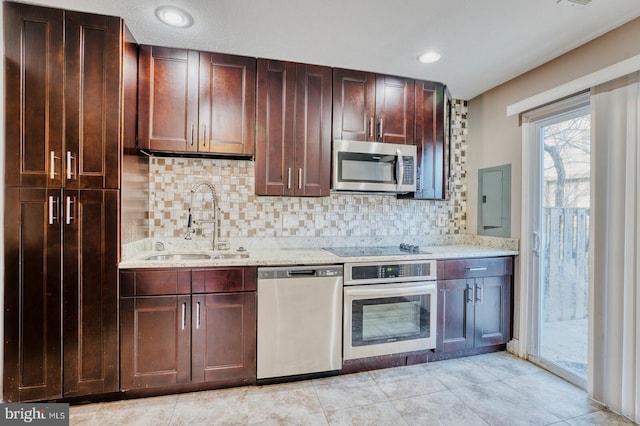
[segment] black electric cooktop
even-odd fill
[[[413,255],[418,254],[430,254],[427,252],[423,251],[417,246],[402,243],[398,246],[359,247],[329,247],[324,249],[338,256],[343,257],[375,256]]]

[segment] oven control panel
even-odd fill
[[[385,263],[376,262],[358,263],[346,263],[344,266],[344,285],[370,284],[432,280],[436,279],[436,260],[416,260],[414,261],[401,261]]]

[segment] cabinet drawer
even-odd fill
[[[196,269],[192,270],[192,289],[193,293],[218,293],[225,292],[256,291],[257,267],[230,267],[228,268],[218,268]]]
[[[444,279],[455,279],[480,277],[499,276],[512,275],[512,257],[496,257],[494,258],[460,259],[443,261],[442,265],[438,265],[439,278]]]
[[[160,270],[122,270],[120,274],[121,297],[161,295],[182,294],[189,294],[191,291],[191,271],[187,269],[164,269]]]

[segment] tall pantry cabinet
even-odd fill
[[[4,24],[6,79],[6,119],[4,333],[4,399],[10,402],[61,398],[118,391],[117,266],[119,258],[119,223],[121,143],[124,136],[122,103],[128,95],[122,91],[125,27],[120,18],[72,12],[9,2],[4,2]]]

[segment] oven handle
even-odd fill
[[[436,283],[431,284],[423,284],[399,287],[392,284],[374,285],[349,286],[344,288],[344,292],[345,296],[361,298],[370,297],[374,298],[375,297],[387,296],[400,297],[427,293],[436,290]]]

